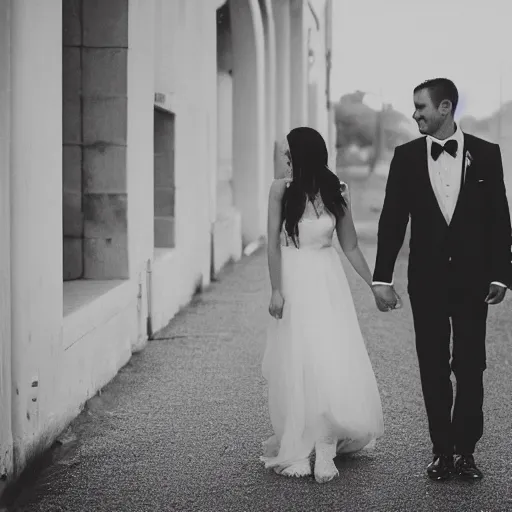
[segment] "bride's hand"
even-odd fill
[[[387,285],[372,285],[371,288],[373,292],[377,307],[382,312],[386,312],[392,310],[399,309],[403,306],[401,298],[395,290],[393,286]]]
[[[284,303],[284,299],[279,289],[272,292],[269,308],[269,312],[271,316],[277,319],[281,319],[283,311]]]

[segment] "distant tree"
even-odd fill
[[[360,147],[365,147],[373,145],[375,136],[375,130],[377,114],[373,109],[363,103],[364,93],[359,91],[343,96],[335,107],[335,120],[337,128],[337,147],[346,147],[352,144],[355,144]]]
[[[368,163],[372,169],[385,151],[392,151],[396,145],[406,142],[414,137],[411,121],[401,113],[393,109],[391,105],[385,105],[382,111],[376,111],[363,102],[365,95],[364,91],[358,91],[342,96],[335,106],[335,119],[337,130],[337,139],[336,144],[338,151],[342,153],[354,145],[360,148],[371,148]]]

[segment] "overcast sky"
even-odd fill
[[[333,37],[333,64],[331,88],[331,99],[337,101],[341,95],[358,89],[373,92],[405,114],[412,115],[412,88],[425,79],[440,76],[451,78],[457,85],[461,98],[457,117],[464,115],[487,116],[500,106],[500,67],[502,76],[501,99],[507,101],[512,99],[512,52],[506,50],[512,47],[512,35],[511,0],[334,0]]]

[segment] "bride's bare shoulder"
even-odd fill
[[[344,198],[346,202],[349,202],[350,200],[350,193],[349,189],[348,184],[341,180],[340,181],[340,189],[342,197]]]

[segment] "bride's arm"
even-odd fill
[[[357,234],[355,228],[351,212],[350,201],[347,193],[342,193],[347,203],[347,208],[344,213],[339,219],[336,226],[337,235],[341,248],[349,261],[355,270],[371,288],[372,282],[372,275],[366,260],[359,247]]]
[[[286,184],[284,180],[275,180],[270,187],[268,209],[267,242],[267,249],[268,263],[272,292],[276,291],[281,292],[281,252],[280,237],[282,222],[282,200]]]

